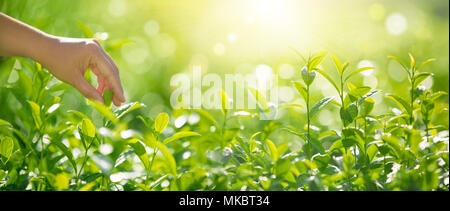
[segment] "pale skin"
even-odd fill
[[[31,58],[41,64],[53,74],[56,78],[73,86],[88,99],[95,100],[103,103],[102,94],[104,90],[111,90],[114,92],[113,103],[117,106],[126,101],[120,80],[118,67],[110,56],[105,51],[97,40],[93,39],[69,38],[50,35],[6,15],[0,12],[0,56],[15,56]],[[88,68],[97,76],[98,85],[96,89],[84,78],[84,74]]]

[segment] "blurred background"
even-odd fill
[[[99,39],[118,65],[128,101],[139,101],[147,105],[143,112],[153,117],[159,112],[170,111],[170,96],[172,89],[169,84],[170,78],[177,73],[191,73],[193,65],[202,65],[204,73],[252,73],[259,69],[279,74],[280,103],[303,103],[290,82],[294,80],[301,80],[299,69],[302,64],[294,52],[288,48],[293,46],[305,55],[321,50],[326,50],[334,54],[341,60],[350,62],[351,70],[363,66],[375,66],[377,70],[365,72],[352,79],[352,83],[380,89],[385,93],[396,93],[406,98],[408,79],[398,64],[388,61],[387,56],[391,55],[399,57],[403,62],[408,62],[408,51],[414,55],[417,63],[433,58],[438,59],[422,70],[434,73],[435,77],[424,82],[425,86],[437,91],[449,91],[449,0],[339,0],[320,0],[316,1],[296,0],[191,0],[187,1],[173,0],[98,0],[94,1],[86,0],[73,1],[69,0],[0,0],[0,11],[51,34],[72,37],[85,37],[87,28]],[[85,106],[80,94],[71,87],[62,97],[62,103],[65,109],[80,109]],[[324,79],[319,77],[312,86],[318,101],[322,96],[337,95],[332,86]],[[339,125],[338,115],[330,119],[338,110],[330,107],[319,114],[317,125]],[[374,113],[384,113],[395,106],[383,98],[383,94],[377,94]],[[321,66],[325,70],[336,77],[336,70],[329,56]],[[281,115],[287,121],[302,121],[294,116],[301,115],[303,111],[290,111],[298,115]]]

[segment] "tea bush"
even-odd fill
[[[0,190],[64,190],[77,191],[100,190],[105,191],[152,190],[328,190],[332,191],[401,190],[449,190],[448,47],[448,1],[379,0],[375,1],[256,1],[273,3],[260,8],[247,1],[214,1],[206,0],[184,1],[61,0],[57,1],[0,0],[0,11],[46,32],[58,36],[96,38],[118,65],[125,93],[131,101],[119,107],[111,106],[111,92],[104,91],[104,104],[88,101],[72,87],[56,79],[40,64],[26,58],[0,58]],[[293,91],[293,99],[274,106],[258,89],[244,90],[257,101],[257,109],[237,110],[232,107],[234,98],[223,91],[217,94],[221,100],[222,109],[174,109],[170,107],[170,79],[175,73],[184,72],[197,62],[206,67],[208,72],[221,73],[234,71],[244,74],[254,70],[261,64],[272,67],[274,73],[279,73],[282,65],[294,68],[294,76],[281,78],[279,86]],[[94,75],[88,70],[84,76],[95,86]],[[358,65],[367,58],[373,65]],[[317,51],[311,55],[305,54],[318,49],[331,51]],[[297,46],[290,50],[285,45]]]
[[[153,117],[138,111],[146,105],[138,102],[127,103],[117,108],[111,107],[111,92],[104,92],[105,105],[87,101],[87,112],[64,109],[60,99],[69,86],[56,80],[39,64],[27,59],[13,58],[4,61],[1,73],[5,76],[17,74],[15,78],[7,77],[0,90],[1,109],[0,130],[0,190],[7,190],[448,190],[449,165],[448,140],[448,121],[435,121],[448,113],[448,104],[440,99],[448,97],[446,92],[433,92],[420,85],[427,77],[433,77],[432,73],[422,72],[431,59],[419,64],[411,54],[408,66],[395,57],[388,57],[398,62],[410,79],[409,96],[399,96],[352,83],[351,79],[355,74],[373,68],[369,67],[351,70],[348,62],[343,63],[335,56],[322,50],[306,59],[298,52],[300,62],[304,64],[297,72],[304,81],[294,81],[293,85],[307,105],[293,104],[281,106],[277,109],[306,109],[306,116],[295,117],[307,119],[306,125],[291,125],[282,120],[259,120],[259,115],[268,115],[274,108],[257,89],[248,90],[258,101],[258,110],[238,111],[230,109],[228,96],[221,91],[222,110],[190,110],[176,109]],[[341,130],[321,130],[321,125],[313,125],[311,119],[325,107],[337,107],[339,112],[328,118],[339,118],[343,124]],[[325,97],[314,104],[311,99],[311,85],[316,77],[323,76],[337,91],[339,98]],[[380,115],[371,115],[375,103],[373,95],[382,95],[397,104],[397,108]],[[319,64],[329,56],[334,61],[339,77],[336,81],[330,74],[333,70],[319,68]],[[291,141],[282,143],[277,140],[286,138]],[[294,141],[297,136],[303,141]],[[76,100],[85,101],[81,96]]]

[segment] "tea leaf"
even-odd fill
[[[386,98],[391,100],[396,103],[399,107],[403,109],[409,113],[411,112],[411,108],[409,104],[404,100],[400,97],[396,95],[391,94],[387,94]]]
[[[318,69],[315,70],[318,72],[328,80],[339,93],[340,90],[337,85],[331,78],[329,75],[322,70]]]
[[[7,136],[1,136],[0,139],[0,160],[5,164],[7,163],[12,153],[14,146],[14,142],[12,138]]]
[[[145,168],[146,169],[148,170],[150,163],[148,154],[147,154],[144,146],[140,143],[138,139],[134,138],[127,141],[128,145],[133,148],[133,150],[139,158],[143,164]]]
[[[167,144],[171,142],[182,138],[194,136],[199,136],[201,135],[195,132],[187,131],[182,131],[184,132],[179,132],[168,138],[163,141],[164,144]]]
[[[315,78],[316,74],[314,70],[310,71],[305,67],[303,67],[301,71],[301,73],[303,80],[304,81],[307,86],[308,84],[308,86],[312,84]]]
[[[413,68],[414,70],[415,62],[414,58],[411,53],[408,53],[410,60],[410,67],[411,71]]]
[[[376,69],[373,67],[364,67],[360,68],[354,71],[347,76],[344,80],[345,81],[346,81],[355,75],[361,72],[372,69]]]
[[[131,102],[133,103],[128,103],[121,106],[115,111],[114,110],[114,114],[118,117],[116,118],[120,118],[122,117],[126,114],[131,112],[132,111],[140,108],[145,107],[145,105],[141,103],[137,102]]]
[[[328,52],[326,51],[321,51],[313,55],[309,61],[308,66],[308,70],[310,71],[316,68],[324,59],[327,56]]]
[[[322,155],[318,154],[314,156],[313,155],[312,161],[313,159],[313,163],[315,163],[318,169],[323,169],[327,167],[330,160],[331,160],[330,156],[325,154],[326,155]]]
[[[330,54],[332,57],[335,65],[337,69],[339,74],[342,75],[343,73],[343,68],[340,62],[336,56],[334,54],[330,53]]]
[[[155,130],[157,133],[161,133],[166,127],[169,121],[169,115],[166,113],[160,113],[157,117],[155,121]]]
[[[32,114],[32,116],[34,120],[36,127],[36,128],[41,129],[43,123],[41,118],[41,114],[40,107],[39,105],[32,101],[28,101],[27,99],[27,101],[30,106]]]
[[[433,59],[429,59],[420,64],[416,69],[417,70],[421,69],[423,66],[427,64],[435,61],[437,59],[431,58]]]
[[[57,140],[53,138],[50,138],[51,143],[53,144],[60,149],[63,153],[68,159],[75,171],[76,173],[77,171],[77,166],[72,153],[70,151],[60,140]]]
[[[393,56],[389,56],[388,58],[395,61],[401,65],[402,69],[408,73],[409,76],[411,74],[409,70],[398,58]]]
[[[169,168],[169,172],[172,176],[177,177],[176,164],[174,157],[173,156],[164,144],[158,141],[153,141],[154,145],[159,149],[165,158],[166,163],[168,168]]]
[[[274,143],[271,141],[267,139],[266,142],[267,147],[268,147],[271,158],[275,163],[278,159],[279,157],[278,151]]]
[[[353,103],[346,108],[342,107],[340,110],[340,116],[341,118],[344,122],[344,127],[345,127],[352,123],[355,118],[356,118],[358,114],[358,110],[357,106]]]
[[[326,97],[322,99],[312,107],[310,113],[311,117],[312,117],[320,110],[325,106],[332,101],[334,97]]]
[[[431,73],[425,72],[421,72],[416,75],[415,74],[413,87],[414,89],[416,88],[425,80],[429,77],[434,75]]]
[[[300,82],[295,81],[294,83],[293,81],[294,86],[302,97],[306,100],[308,95],[307,92],[305,85],[304,85]]]
[[[95,137],[96,131],[96,129],[94,125],[90,119],[84,118],[82,121],[82,127],[81,125],[82,133],[85,135],[91,138]]]
[[[109,90],[104,90],[103,94],[103,98],[105,106],[109,106],[107,107],[111,106],[113,95],[113,91]]]
[[[256,89],[251,87],[247,88],[256,100],[258,103],[258,104],[261,109],[262,110],[266,112],[267,111],[270,109],[267,103],[265,96]]]

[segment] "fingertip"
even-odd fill
[[[117,101],[117,97],[115,95],[113,98],[113,102],[115,106],[120,106],[121,104],[121,103],[118,99]]]

